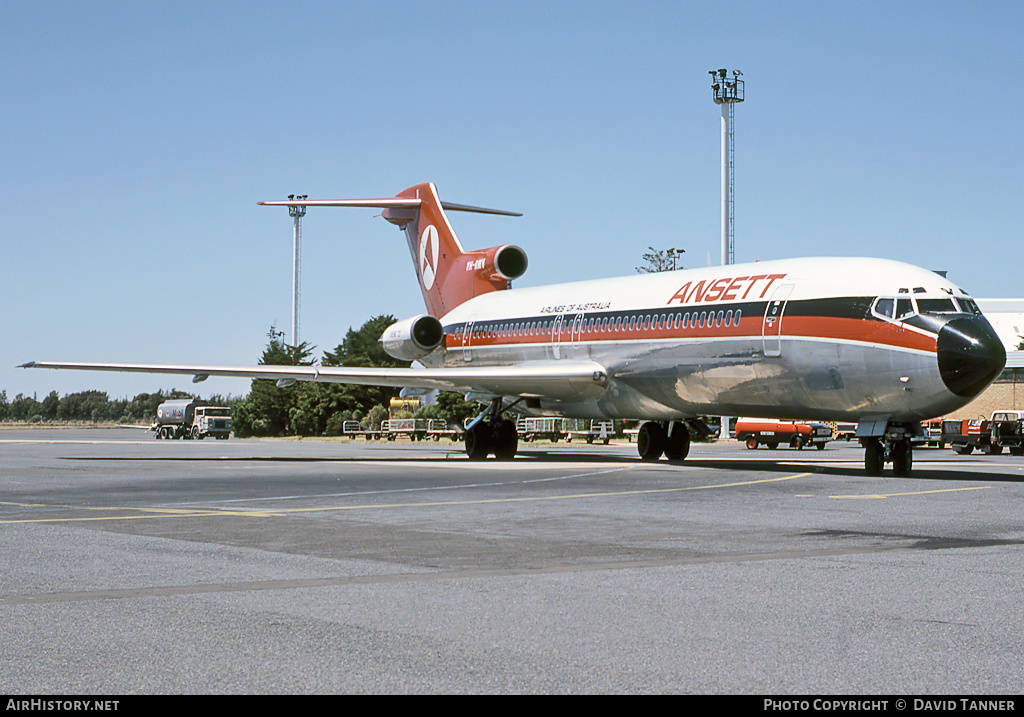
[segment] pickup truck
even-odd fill
[[[1019,456],[1024,454],[1024,411],[1010,410],[999,410],[992,413],[991,419],[953,420],[943,420],[942,440],[959,454],[966,455],[977,449],[996,455],[1001,453],[1004,448],[1008,448],[1011,454]]]

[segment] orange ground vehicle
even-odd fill
[[[1000,454],[1004,448],[1008,448],[1013,455],[1024,455],[1024,411],[1012,410],[1001,410],[993,413],[991,419],[959,420],[943,420],[942,437],[944,442],[952,446],[954,451],[964,455],[969,454],[976,448],[994,455]]]
[[[763,444],[774,450],[782,443],[798,449],[806,445],[814,445],[818,450],[823,450],[827,442],[832,439],[832,428],[821,423],[769,419],[745,418],[737,418],[735,433],[737,439],[745,443],[747,448],[752,450]]]

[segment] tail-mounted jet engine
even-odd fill
[[[489,254],[493,251],[493,255],[489,256],[490,262],[488,262],[493,268],[493,273],[498,277],[509,281],[520,278],[526,271],[528,264],[527,255],[523,249],[515,245],[503,245],[494,250],[484,250]]]
[[[386,329],[380,339],[383,349],[391,356],[397,359],[412,361],[420,358],[430,353],[440,345],[444,337],[444,332],[440,321],[435,317],[428,315],[419,315],[395,323]]]
[[[509,288],[512,280],[520,278],[526,271],[528,264],[527,255],[523,249],[515,245],[503,245],[495,247],[466,252],[457,258],[454,265],[455,282],[459,282],[459,276],[476,279],[492,286],[494,291]],[[476,293],[480,293],[478,284],[477,289]]]

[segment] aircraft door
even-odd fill
[[[781,356],[781,331],[783,318],[787,301],[794,288],[794,284],[784,284],[777,287],[772,294],[768,302],[765,313],[762,332],[763,340],[763,352],[766,357],[776,357]]]
[[[470,319],[465,325],[462,337],[462,344],[464,361],[471,361],[472,357],[472,352],[471,348],[475,321]]]
[[[571,330],[571,342],[573,347],[577,347],[580,343],[582,331],[586,321],[585,314],[579,312],[573,319]]]
[[[551,337],[553,356],[556,360],[560,358],[560,347],[562,335],[565,325],[564,314],[558,314],[554,319],[552,323],[552,330]]]

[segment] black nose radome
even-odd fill
[[[973,316],[953,319],[945,324],[938,334],[937,345],[937,357],[940,374],[947,388],[956,395],[968,398],[976,396],[994,380],[1004,368],[1006,357],[1005,348],[986,319]]]

